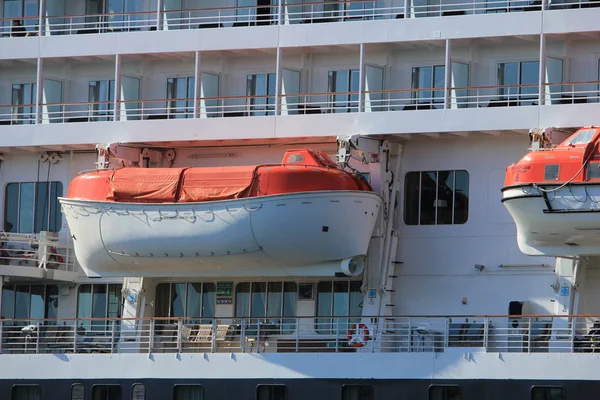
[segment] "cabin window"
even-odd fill
[[[600,163],[595,162],[597,163],[590,162],[589,164],[588,162],[587,173],[587,179],[600,179]]]
[[[62,214],[58,198],[63,195],[63,186],[61,182],[32,182],[28,183],[7,183],[5,191],[5,209],[4,228],[5,232],[28,233],[36,233],[43,231],[59,232],[62,225]]]
[[[465,224],[468,218],[469,198],[469,173],[465,170],[447,170],[445,171],[436,171],[408,172],[405,177],[405,190],[404,221],[406,225],[432,225]]]
[[[436,65],[434,66],[428,66],[412,67],[412,81],[411,88],[414,90],[411,95],[413,103],[423,105],[421,104],[429,105],[433,108],[443,108],[444,97],[445,65]]]
[[[132,385],[132,400],[145,400],[145,385],[141,383],[137,383]]]
[[[563,144],[567,145],[571,145],[586,144],[590,142],[593,136],[596,132],[596,129],[585,129],[587,130],[582,130]]]
[[[35,107],[37,91],[36,87],[37,87],[36,83],[24,83],[20,84],[12,84],[12,91],[11,101],[12,109],[12,124],[35,124],[36,109]]]
[[[460,400],[462,399],[460,387],[458,386],[430,386],[429,391],[429,400]]]
[[[544,180],[558,180],[559,178],[559,165],[557,164],[549,164],[545,166]]]
[[[531,400],[566,400],[566,392],[564,388],[560,387],[537,387],[533,386],[531,390]]]
[[[363,295],[360,290],[361,286],[361,281],[323,281],[318,283],[317,288],[317,314],[315,330],[320,334],[329,334],[344,333],[348,331],[349,325],[360,322],[360,316],[362,315],[363,299]],[[347,316],[353,318],[341,318],[333,319],[332,316],[340,317]]]
[[[122,391],[120,385],[94,385],[92,389],[92,400],[122,400]]]
[[[11,400],[41,400],[41,388],[37,385],[16,385],[12,387],[11,394]]]
[[[85,400],[85,392],[84,385],[80,383],[77,383],[72,385],[71,390],[71,400]]]
[[[77,302],[77,318],[96,318],[100,319],[115,318],[120,318],[121,314],[122,284],[83,284],[79,286]],[[113,328],[113,322],[102,320],[78,320],[78,327],[94,331],[99,334],[111,335]],[[119,324],[115,324],[115,329],[119,328]]]
[[[374,400],[374,394],[373,387],[369,385],[346,385],[342,387],[342,400]]]
[[[155,317],[181,317],[195,319],[207,318],[207,321],[194,321],[186,320],[185,323],[211,323],[210,319],[215,316],[216,294],[216,285],[212,283],[160,283],[156,289],[156,298]]]
[[[256,400],[287,400],[287,390],[286,386],[282,385],[258,385],[256,395]]]
[[[203,386],[199,385],[174,385],[174,393],[173,400],[204,400],[204,391]]]
[[[246,94],[248,97],[250,116],[257,116],[274,115],[275,105],[276,74],[272,73],[264,74],[251,74],[247,75],[247,83]]]
[[[294,282],[247,282],[245,283],[239,283],[236,287],[236,293],[235,302],[236,308],[235,313],[236,317],[247,317],[261,319],[267,319],[268,323],[277,326],[269,328],[272,333],[274,328],[279,334],[292,334],[295,330],[296,303],[297,301],[297,284]],[[257,320],[251,320],[254,324]]]
[[[328,71],[328,92],[331,93],[328,100],[329,104],[329,112],[340,113],[357,112],[359,107],[358,99],[359,85],[359,69],[354,69],[350,70],[344,70]]]
[[[1,310],[1,319],[24,319],[21,321],[4,321],[4,325],[29,325],[28,319],[32,319],[31,323],[37,323],[36,319],[56,319],[58,307],[58,287],[55,285],[7,285],[5,284],[2,289]],[[56,324],[56,322],[45,321],[46,324]]]
[[[497,69],[497,77],[498,85],[501,86],[498,90],[499,99],[490,101],[489,106],[530,105],[537,104],[538,92],[539,61],[526,61],[524,62],[511,62],[499,63]],[[551,83],[556,83],[554,79]]]
[[[167,93],[168,105],[167,110],[170,118],[192,118],[194,113],[195,81],[195,77],[181,77],[177,78],[167,78]]]

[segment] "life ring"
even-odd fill
[[[353,324],[350,328],[348,332],[348,344],[352,347],[357,347],[355,348],[363,347],[366,343],[366,342],[370,340],[370,336],[368,327],[365,324],[361,323],[359,324]]]

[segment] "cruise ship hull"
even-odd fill
[[[349,259],[366,255],[381,204],[381,199],[376,193],[361,191],[324,191],[198,203],[160,204],[142,204],[88,201],[61,198],[62,209],[73,237],[75,253],[87,276],[331,276],[348,268]],[[353,274],[362,272],[360,268]]]
[[[503,192],[503,203],[515,222],[517,229],[518,244],[521,251],[528,255],[558,256],[571,255],[596,255],[600,253],[600,185],[588,184],[584,185],[568,185],[563,187],[544,185],[545,193],[538,189],[533,185],[506,188]]]

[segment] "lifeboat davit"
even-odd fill
[[[59,199],[73,238],[76,257],[88,276],[332,276],[338,272],[353,277],[363,271],[368,247],[381,205],[381,199],[364,179],[341,169],[324,153],[307,149],[286,151],[282,164],[233,167],[187,168],[126,168],[80,173],[70,184],[67,197]]]
[[[518,162],[507,167],[502,201],[516,223],[519,249],[528,255],[563,256],[600,255],[600,127],[586,127],[579,130],[555,147],[538,146],[536,150],[529,153]]]

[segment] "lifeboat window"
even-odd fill
[[[41,400],[41,388],[37,385],[16,385],[12,387],[11,394],[11,400]]]
[[[35,233],[43,231],[59,232],[62,226],[62,215],[58,197],[63,196],[63,186],[61,182],[23,182],[21,183],[8,183],[5,190],[4,227],[5,232],[30,233]]]
[[[256,400],[287,400],[287,387],[284,385],[257,385]]]
[[[141,383],[137,383],[132,385],[132,400],[145,400],[145,385]]]
[[[156,289],[156,298],[155,317],[176,317],[199,318],[208,318],[201,323],[212,323],[211,318],[215,317],[216,295],[216,285],[212,283],[160,283]],[[228,293],[223,292],[223,299],[232,296],[230,288]]]
[[[433,385],[429,387],[429,400],[444,400],[448,399],[457,400],[461,400],[462,398],[461,394],[461,390],[459,386],[449,386]]]
[[[235,316],[239,318],[255,318],[248,321],[250,323],[256,323],[256,318],[272,318],[273,327],[269,328],[273,334],[292,334],[296,329],[294,319],[286,319],[282,321],[282,317],[296,317],[297,285],[295,282],[244,282],[237,285],[235,291]]]
[[[469,200],[469,173],[465,170],[448,170],[444,171],[422,171],[408,172],[405,177],[404,221],[406,225],[432,225],[465,224],[468,218]]]
[[[190,399],[199,400],[203,400],[204,396],[204,389],[202,385],[174,385],[174,393],[173,400],[186,400]]]
[[[122,284],[84,284],[79,286],[78,290],[77,307],[77,318],[92,318],[103,319],[94,321],[82,319],[77,322],[78,328],[82,328],[88,331],[93,331],[97,335],[111,335],[112,331],[112,324],[104,319],[110,318],[120,318],[121,314]]]
[[[531,400],[566,400],[566,392],[564,388],[556,386],[554,387],[547,387],[535,386],[531,388]]]
[[[344,385],[342,388],[342,400],[374,400],[374,391],[372,386],[368,385]]]
[[[545,166],[544,176],[544,180],[558,180],[559,178],[559,165],[557,164],[549,164]]]
[[[94,385],[92,389],[92,399],[113,400],[122,400],[122,391],[120,385]]]
[[[600,179],[600,163],[596,162],[597,163],[590,163],[588,164],[587,173],[587,179]]]
[[[300,163],[304,161],[304,157],[300,154],[295,153],[288,156],[286,163]]]
[[[348,324],[358,323],[362,314],[363,300],[363,296],[361,292],[361,281],[323,281],[318,283],[317,288],[317,317],[315,320],[315,331],[319,334],[346,334],[348,329]],[[342,317],[351,317],[353,318],[332,319],[331,316]]]
[[[590,142],[593,136],[596,132],[596,129],[587,129],[581,131],[571,138],[565,142],[565,145],[569,145],[586,144]]]

